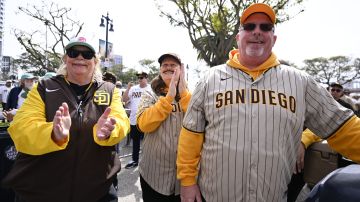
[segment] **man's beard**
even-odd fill
[[[251,57],[259,57],[263,55],[264,51],[264,47],[256,48],[250,47],[252,46],[247,46],[245,52],[246,50],[246,55],[250,56]]]

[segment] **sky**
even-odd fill
[[[52,0],[61,6],[72,8],[72,14],[81,21],[85,23],[83,34],[97,48],[99,38],[105,39],[105,28],[99,26],[101,16],[109,13],[109,17],[113,20],[114,32],[109,32],[109,41],[114,44],[114,53],[123,56],[123,62],[126,67],[139,67],[138,61],[142,59],[151,59],[156,61],[161,54],[168,52],[174,52],[179,54],[185,64],[189,64],[190,68],[197,66],[205,66],[204,62],[197,61],[197,54],[191,43],[186,28],[174,27],[169,24],[168,20],[160,16],[153,0],[105,0],[99,1],[77,0]],[[293,17],[290,21],[281,24],[276,27],[277,41],[273,50],[279,58],[289,61],[301,66],[302,60],[320,57],[328,57],[340,55],[349,56],[355,58],[360,56],[360,27],[358,21],[360,17],[358,10],[360,4],[360,0],[305,0],[302,6],[305,11]],[[4,54],[16,57],[24,51],[14,37],[12,30],[14,28],[30,31],[38,30],[45,33],[45,25],[38,24],[21,13],[17,12],[17,6],[26,7],[27,4],[39,4],[40,0],[6,0],[5,6]]]

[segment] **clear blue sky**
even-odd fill
[[[105,28],[99,27],[100,17],[108,12],[114,21],[115,32],[109,32],[109,41],[114,43],[115,54],[123,55],[124,66],[134,67],[140,59],[151,59],[156,60],[163,52],[176,52],[183,58],[184,62],[194,66],[200,66],[196,59],[196,52],[193,48],[185,29],[172,27],[165,18],[159,17],[159,12],[156,8],[153,0],[135,0],[127,1],[105,0],[93,2],[86,0],[55,0],[60,6],[71,7],[79,20],[85,22],[84,33],[96,46],[99,38],[105,38]],[[278,57],[287,60],[300,64],[302,60],[322,56],[327,57],[339,55],[344,55],[354,57],[360,57],[360,28],[358,21],[360,17],[358,10],[360,4],[360,0],[305,0],[304,7],[305,11],[295,17],[290,21],[280,25],[275,29],[278,37],[274,50]],[[28,3],[33,4],[41,0],[9,0],[5,2],[6,6],[4,42],[4,54],[16,57],[23,51],[10,30],[15,27],[30,31],[38,29],[45,34],[45,25],[36,25],[22,14],[15,14],[17,6],[24,6]]]

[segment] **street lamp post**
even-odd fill
[[[48,55],[47,51],[48,43],[47,33],[49,21],[47,19],[45,22],[46,29],[45,38],[46,45],[45,43],[45,63],[46,69],[48,72]]]
[[[109,14],[108,12],[106,16],[102,15],[101,20],[101,22],[100,27],[104,27],[106,28],[106,32],[105,49],[105,61],[107,60],[108,52],[108,31],[114,32],[112,31],[114,31],[113,26],[113,20],[109,18]],[[105,64],[105,73],[107,70],[107,64]],[[106,25],[104,25],[104,20],[106,20]],[[108,28],[109,24],[110,22],[110,28]]]

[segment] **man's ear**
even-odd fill
[[[236,37],[236,41],[239,41],[239,36],[240,38],[239,34],[241,34],[239,32],[237,33],[235,39]]]
[[[273,35],[273,45],[271,46],[274,46],[276,42],[277,38],[277,35]]]

